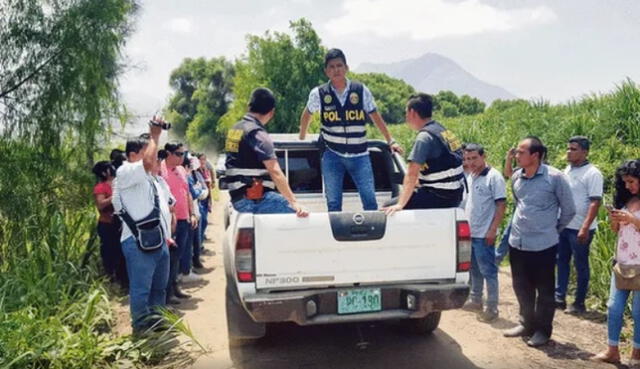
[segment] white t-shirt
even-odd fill
[[[567,166],[564,171],[568,178],[574,201],[576,210],[576,214],[566,228],[574,230],[579,230],[582,226],[587,215],[589,206],[592,200],[601,200],[603,195],[603,177],[600,171],[590,163],[577,167]],[[595,218],[589,229],[594,231],[597,227],[597,220]]]
[[[163,230],[165,231],[166,238],[170,237],[170,230],[171,218],[169,206],[172,201],[175,202],[168,191],[168,187],[165,182],[164,186],[156,179],[145,171],[142,160],[133,163],[129,162],[124,163],[118,169],[113,184],[113,204],[115,212],[120,212],[123,206],[129,214],[134,220],[139,220],[147,216],[153,210],[154,202],[154,198],[153,191],[151,187],[152,183],[155,185],[159,198]],[[132,236],[131,230],[123,221],[123,229],[121,237],[121,242]]]

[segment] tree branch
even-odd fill
[[[34,77],[46,66],[58,56],[62,53],[62,49],[50,57],[33,71],[33,72],[28,75],[16,84],[4,91],[0,91],[0,98],[4,98],[11,93],[19,88],[24,84]]]

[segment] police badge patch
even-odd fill
[[[324,96],[324,103],[326,104],[330,104],[332,102],[332,98],[330,94],[329,96],[328,94]]]
[[[352,92],[349,97],[351,104],[355,104],[354,105],[359,103],[359,97],[357,93],[356,92]]]

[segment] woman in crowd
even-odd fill
[[[107,276],[121,285],[123,289],[128,289],[128,279],[125,261],[120,244],[121,224],[118,218],[114,216],[114,209],[112,205],[112,183],[115,176],[115,170],[110,161],[101,161],[96,163],[92,170],[98,181],[93,190],[95,202],[99,215],[97,230],[100,238],[100,250],[103,266]]]
[[[617,169],[615,181],[614,208],[608,208],[612,228],[618,235],[615,260],[619,268],[625,266],[640,266],[640,160],[629,160]],[[616,288],[615,272],[611,279],[610,296],[607,304],[608,308],[608,349],[595,356],[595,360],[611,363],[620,363],[619,342],[625,308],[631,291]],[[631,311],[634,322],[633,347],[631,358],[629,365],[633,367],[640,367],[640,291],[634,291]]]

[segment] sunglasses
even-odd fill
[[[183,151],[176,151],[172,153],[177,156],[181,157],[186,153]]]

